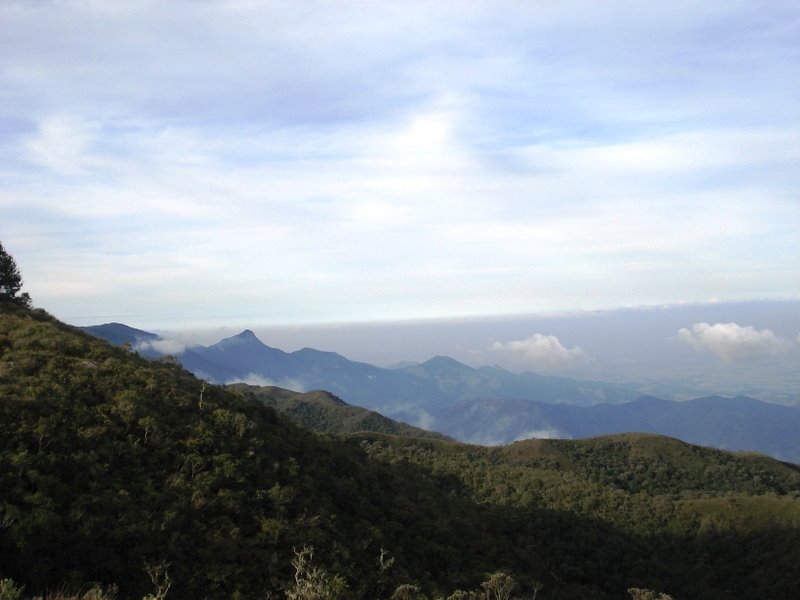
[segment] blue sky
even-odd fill
[[[75,325],[120,320],[146,329],[394,320],[515,314],[723,300],[800,298],[800,6],[795,2],[412,2],[116,2],[68,1],[0,3],[0,239],[17,260],[34,303]]]

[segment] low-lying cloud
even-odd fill
[[[286,378],[276,381],[257,373],[250,373],[245,376],[230,379],[224,383],[228,384],[243,383],[256,386],[265,387],[278,387],[296,392],[302,393],[307,391],[305,384],[301,380],[294,378]]]
[[[514,441],[518,441],[530,439],[572,439],[572,435],[553,427],[547,427],[521,433],[514,438]]]
[[[422,429],[429,431],[433,431],[435,427],[436,423],[436,419],[431,414],[424,410],[420,409],[417,415],[417,421],[416,426]]]
[[[724,361],[731,361],[756,358],[764,356],[775,356],[787,350],[793,344],[778,336],[769,329],[756,329],[752,326],[741,326],[734,322],[711,324],[704,322],[692,324],[691,328],[681,328],[678,332],[677,339],[689,345],[699,352],[708,352]]]
[[[577,361],[585,360],[587,356],[580,346],[569,348],[565,347],[556,336],[537,333],[525,339],[506,342],[495,342],[489,347],[490,351],[504,358],[515,366],[537,370],[549,371],[563,368]]]
[[[144,340],[136,344],[135,349],[140,352],[153,351],[163,355],[180,355],[188,348],[186,343],[178,340],[162,339],[158,339],[156,340]]]

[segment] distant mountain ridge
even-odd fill
[[[184,367],[196,375],[214,383],[237,383],[286,388],[299,392],[324,389],[348,403],[427,430],[434,430],[462,441],[485,445],[501,445],[528,438],[579,438],[635,431],[664,434],[692,443],[730,450],[753,451],[800,464],[800,409],[770,404],[746,397],[731,398],[711,397],[684,402],[675,402],[638,394],[635,389],[606,383],[581,381],[532,373],[515,374],[495,366],[473,368],[449,357],[437,356],[425,362],[388,370],[348,359],[336,353],[307,348],[289,353],[263,344],[250,329],[208,346],[190,346],[175,355]],[[126,343],[148,357],[160,356],[159,336],[116,323],[84,328],[88,333],[118,344]]]
[[[92,335],[103,339],[115,345],[121,345],[128,344],[135,346],[143,342],[160,340],[160,336],[156,334],[141,330],[119,323],[114,322],[100,325],[83,327],[79,328]]]
[[[650,396],[643,396],[632,402],[618,405],[600,404],[588,407],[549,404],[522,400],[489,399],[458,402],[434,414],[433,426],[438,430],[464,442],[488,445],[505,444],[528,438],[584,438],[633,432],[653,433],[677,438],[689,443],[732,451],[752,451],[800,464],[800,409],[777,405],[742,396],[731,398],[713,396],[682,402],[664,400]]]
[[[638,395],[635,390],[608,383],[580,381],[531,373],[514,374],[499,367],[486,366],[475,369],[448,357],[435,357],[424,363],[393,369],[388,369],[350,360],[336,353],[307,348],[289,353],[263,344],[250,329],[208,346],[191,346],[176,355],[186,369],[214,383],[246,382],[284,387],[298,391],[325,389],[341,397],[348,403],[380,411],[387,415],[417,422],[431,412],[460,400],[492,396],[499,397],[524,397],[543,402],[589,405],[601,402],[619,403],[634,400]],[[158,336],[144,338],[139,330],[130,329],[127,339],[117,323],[83,328],[88,333],[118,344],[125,343],[150,351],[158,346],[152,343]]]
[[[401,370],[435,382],[439,391],[449,395],[455,400],[490,396],[505,398],[523,397],[540,402],[551,403],[563,403],[587,406],[599,403],[621,403],[628,402],[636,398],[638,394],[635,390],[624,386],[592,381],[583,381],[554,376],[542,375],[527,371],[519,374],[509,372],[497,366],[484,366],[477,368],[472,368],[449,357],[437,356],[424,363],[403,368]]]

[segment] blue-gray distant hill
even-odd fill
[[[83,327],[80,329],[94,336],[105,340],[115,345],[121,346],[126,344],[135,347],[144,342],[158,341],[161,337],[156,334],[141,330],[119,323],[108,323],[106,324]]]
[[[549,404],[520,399],[488,399],[460,401],[436,413],[430,424],[438,431],[462,441],[487,445],[497,445],[530,438],[584,438],[628,432],[658,433],[699,445],[734,451],[751,451],[766,454],[785,461],[800,463],[800,409],[767,403],[743,396],[732,398],[713,396],[682,402],[670,401],[644,395],[633,402],[618,405],[602,404],[587,407]]]
[[[240,382],[264,386],[278,386],[298,391],[327,390],[351,405],[366,408],[386,416],[470,443],[498,445],[529,438],[580,438],[633,431],[659,433],[689,442],[723,449],[760,452],[787,461],[800,463],[800,409],[765,403],[748,397],[724,398],[715,396],[680,403],[641,395],[632,387],[527,373],[515,374],[495,366],[473,368],[448,357],[435,357],[426,362],[388,369],[350,360],[338,354],[307,348],[289,353],[263,344],[252,331],[247,330],[212,345],[183,348],[175,356],[187,370],[211,382],[225,384]],[[118,344],[127,344],[146,356],[154,357],[167,347],[157,335],[116,324],[84,328],[87,332]]]
[[[209,346],[190,346],[175,356],[187,370],[214,383],[244,382],[253,384],[274,385],[298,391],[321,389],[329,391],[351,404],[379,411],[386,415],[416,424],[424,424],[431,413],[458,401],[489,397],[506,398],[524,397],[540,402],[586,405],[629,402],[637,397],[635,389],[606,383],[580,381],[529,373],[515,374],[498,367],[473,368],[446,357],[436,357],[426,362],[397,369],[388,369],[350,360],[336,353],[307,348],[289,353],[262,343],[251,330],[246,330]],[[87,332],[118,344],[126,343],[150,356],[157,347],[158,336],[150,334],[146,337],[138,330],[120,330],[118,323],[84,328]]]

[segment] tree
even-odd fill
[[[659,594],[651,590],[642,588],[636,588],[632,587],[627,590],[632,599],[633,600],[673,600],[672,596],[664,593]]]
[[[426,596],[422,592],[418,586],[411,584],[403,584],[396,588],[391,597],[391,600],[426,600]]]
[[[485,591],[487,600],[508,600],[512,592],[516,585],[514,578],[503,572],[497,572],[490,575],[488,580],[481,584]]]
[[[295,571],[295,583],[285,592],[286,600],[334,600],[342,595],[346,587],[346,583],[343,578],[337,575],[332,577],[325,571],[313,565],[313,547],[304,547],[299,551],[295,549],[295,558],[291,561]]]
[[[156,589],[155,594],[147,594],[143,600],[164,600],[172,584],[171,578],[168,572],[169,563],[163,561],[159,564],[150,564],[145,561],[145,570],[151,580],[152,584]]]
[[[25,585],[19,586],[12,579],[2,579],[0,582],[0,600],[21,600]]]
[[[12,301],[27,306],[30,304],[30,296],[26,293],[19,294],[22,286],[22,279],[16,263],[11,255],[6,252],[0,242],[0,300]]]

